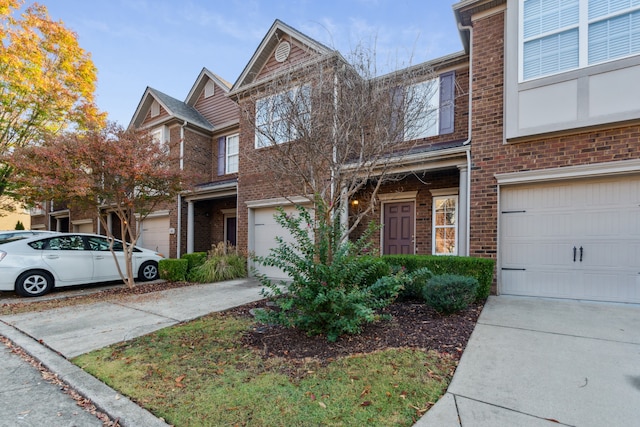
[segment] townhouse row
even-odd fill
[[[452,6],[464,50],[420,65],[433,70],[427,81],[435,89],[427,131],[411,140],[411,149],[395,151],[387,172],[402,178],[383,185],[377,196],[378,208],[367,219],[381,225],[375,238],[381,253],[408,253],[488,257],[496,259],[496,293],[505,294],[640,303],[640,84],[640,3],[632,1],[464,0]],[[181,167],[207,174],[202,183],[144,220],[140,244],[174,257],[195,251],[203,251],[224,240],[258,255],[265,255],[281,232],[273,217],[277,206],[291,209],[291,201],[303,200],[302,190],[291,188],[286,195],[274,182],[269,163],[255,160],[269,155],[242,112],[251,110],[252,95],[283,74],[332,56],[342,61],[340,54],[280,21],[276,20],[233,85],[204,68],[183,102],[152,88],[146,88],[130,125],[147,128],[181,155]],[[96,220],[86,214],[47,204],[32,216],[32,227],[66,231],[100,231]],[[261,266],[261,271],[276,278],[281,272]],[[349,203],[354,210],[358,199],[356,194]]]

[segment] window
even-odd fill
[[[520,81],[554,74],[640,53],[640,0],[522,0],[520,24],[522,47]]]
[[[160,106],[158,102],[154,100],[151,105],[150,112],[151,117],[155,117],[159,115],[160,113]]]
[[[437,77],[408,87],[405,92],[405,102],[409,103],[404,106],[407,114],[404,118],[404,141],[418,139],[447,134],[454,132],[455,92],[455,70],[441,74]],[[394,90],[394,105],[396,101],[396,94]],[[392,126],[396,125],[392,121]]]
[[[44,240],[39,240],[34,242],[28,243],[32,248],[42,250],[85,250],[85,246],[83,238],[81,236],[73,235],[67,235],[65,236],[56,237]]]
[[[169,145],[169,132],[166,126],[161,126],[154,129],[150,132],[152,139],[164,149],[168,151]]]
[[[212,80],[208,80],[204,88],[204,97],[207,98],[213,96],[215,92],[215,86],[213,81]]]
[[[434,255],[457,255],[457,212],[458,196],[439,196],[433,198],[433,238],[432,246]]]
[[[440,102],[439,79],[431,79],[424,82],[413,85],[408,88],[406,95],[409,102],[413,102],[417,107],[418,111],[411,111],[411,107],[407,107],[411,118],[405,129],[405,140],[424,138],[438,135],[439,131],[439,106]]]
[[[225,173],[229,174],[238,172],[239,154],[239,136],[240,135],[237,134],[226,137],[226,168]]]
[[[311,104],[310,87],[305,85],[271,96],[257,100],[255,123],[256,127],[255,148],[267,147],[273,144],[279,144],[294,140],[299,137],[300,133],[310,124]]]

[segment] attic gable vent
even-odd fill
[[[284,41],[280,42],[275,51],[275,55],[274,56],[276,61],[281,63],[287,60],[288,57],[290,53],[291,48],[290,43],[286,42],[287,41]]]

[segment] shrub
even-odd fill
[[[188,262],[187,273],[187,277],[191,271],[195,268],[203,264],[207,259],[207,252],[192,252],[194,253],[184,254],[181,257],[181,259],[186,259]]]
[[[375,310],[386,306],[394,301],[404,284],[402,275],[385,276],[390,270],[378,258],[359,255],[368,251],[370,244],[369,240],[373,227],[356,242],[343,242],[341,238],[342,232],[338,216],[328,222],[322,219],[331,218],[321,200],[316,200],[315,218],[303,207],[297,205],[297,215],[288,215],[280,208],[275,216],[276,221],[293,236],[293,242],[286,242],[280,237],[276,239],[278,245],[266,256],[253,258],[258,263],[279,268],[290,277],[290,281],[273,282],[264,275],[256,274],[265,288],[262,292],[267,296],[281,296],[275,300],[280,310],[258,312],[257,320],[298,328],[310,335],[325,334],[329,341],[334,341],[343,334],[356,334],[361,331],[363,324],[376,321]]]
[[[246,257],[234,254],[210,257],[202,264],[196,267],[190,272],[189,279],[196,282],[203,283],[208,283],[234,279],[248,276],[247,275]]]
[[[473,277],[477,279],[478,283],[476,297],[476,301],[485,300],[489,295],[493,279],[495,261],[491,259],[485,258],[454,256],[416,255],[386,255],[382,257],[391,267],[405,267],[409,273],[426,266],[434,275],[449,274],[454,274]],[[408,288],[407,292],[411,292]]]
[[[447,274],[433,276],[423,289],[423,295],[426,303],[439,312],[447,314],[453,313],[464,309],[475,300],[478,285],[478,281],[472,277]]]
[[[188,261],[185,259],[163,259],[158,262],[159,274],[161,279],[172,281],[182,281],[186,280],[186,277],[188,265]]]

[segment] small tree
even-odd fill
[[[19,220],[18,220],[15,227],[15,230],[25,230],[24,224]]]
[[[12,165],[17,172],[17,180],[24,188],[23,194],[26,202],[34,203],[40,200],[57,200],[66,202],[69,206],[94,210],[108,236],[113,241],[114,236],[106,221],[105,210],[113,212],[120,221],[120,234],[125,243],[125,273],[118,268],[122,278],[129,286],[133,286],[132,253],[140,235],[140,224],[161,203],[171,201],[186,185],[187,176],[177,167],[177,162],[172,159],[168,147],[154,140],[148,132],[141,130],[125,129],[111,122],[106,128],[84,132],[65,133],[46,139],[41,145],[24,147],[15,151],[11,159]]]
[[[0,157],[8,155],[15,149],[41,140],[45,134],[56,133],[69,127],[85,128],[92,123],[101,123],[104,118],[98,111],[94,103],[95,84],[97,73],[88,53],[79,46],[76,34],[65,27],[62,22],[55,22],[50,19],[46,7],[36,4],[28,7],[18,16],[19,11],[24,2],[20,0],[0,0],[0,106]],[[0,197],[4,194],[14,196],[18,193],[11,178],[13,171],[9,163],[0,159]],[[12,204],[9,199],[0,198],[7,201],[0,209],[12,209]]]

